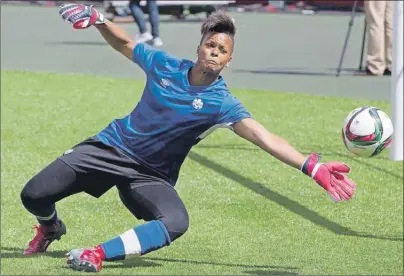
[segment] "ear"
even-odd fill
[[[196,55],[198,55],[200,47],[199,45],[198,45],[196,53],[198,54]]]
[[[231,63],[232,58],[231,56],[228,62],[227,61],[226,67],[229,67]]]

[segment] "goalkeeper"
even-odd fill
[[[240,101],[230,93],[224,80],[220,75],[221,71],[230,64],[234,48],[236,28],[232,19],[225,12],[217,12],[210,15],[202,25],[200,42],[196,50],[197,58],[195,62],[179,58],[145,44],[136,42],[117,25],[105,19],[103,15],[91,6],[76,4],[61,5],[59,12],[63,19],[71,23],[76,30],[94,26],[111,47],[141,67],[148,78],[141,98],[132,112],[124,118],[114,120],[96,135],[87,139],[68,150],[36,175],[26,184],[21,193],[22,205],[38,219],[37,233],[23,253],[29,255],[46,251],[49,245],[66,233],[66,227],[56,210],[55,203],[73,194],[84,192],[98,198],[115,185],[122,201],[135,217],[145,222],[107,241],[86,249],[74,249],[67,253],[67,265],[74,270],[97,272],[101,270],[103,262],[125,259],[129,255],[143,255],[171,244],[188,230],[189,223],[188,213],[181,199],[174,188],[183,162],[192,147],[218,127],[227,127],[236,134],[261,148],[279,160],[303,172],[321,186],[337,202],[348,200],[354,195],[355,185],[346,175],[350,170],[345,164],[336,162],[321,163],[319,155],[313,153],[306,157],[297,151],[282,138],[269,132],[253,118]]]

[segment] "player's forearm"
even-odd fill
[[[300,170],[305,160],[305,156],[299,152],[284,139],[274,134],[270,133],[266,131],[265,132],[257,134],[256,143],[259,146],[273,156],[283,162],[295,168]]]
[[[95,26],[109,45],[119,52],[123,52],[128,45],[129,44],[134,42],[130,36],[121,27],[114,23],[106,19],[104,24],[95,25]]]
[[[300,170],[302,165],[305,160],[305,156],[299,152],[284,139],[276,135],[269,132],[259,123],[252,119],[247,119],[234,126],[236,133],[247,140],[258,146],[282,162]]]

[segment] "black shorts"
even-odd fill
[[[188,227],[188,214],[184,204],[175,189],[167,182],[155,173],[124,154],[118,149],[104,144],[95,137],[91,137],[73,147],[34,176],[24,187],[21,193],[21,198],[25,207],[36,216],[48,216],[54,211],[55,203],[71,195],[84,192],[98,198],[114,186],[118,189],[120,198],[124,204],[134,216],[145,221],[160,220],[164,223],[172,241],[184,233]]]
[[[173,188],[169,183],[162,178],[155,172],[138,163],[118,149],[105,144],[95,137],[90,137],[67,151],[57,159],[61,160],[74,170],[80,179],[83,186],[82,190],[91,195],[98,198],[114,186],[117,186],[118,190],[122,189],[133,188],[145,185],[164,185]]]

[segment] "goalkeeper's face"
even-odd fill
[[[198,57],[197,63],[203,71],[211,73],[219,74],[224,68],[224,67],[228,66],[232,58],[233,46],[233,41],[231,37],[227,34],[223,33],[208,33],[202,40],[199,46],[197,51]]]

